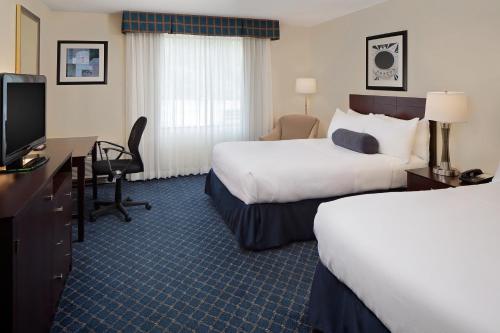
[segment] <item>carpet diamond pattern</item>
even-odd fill
[[[255,253],[241,250],[204,191],[204,176],[191,176],[168,179],[124,184],[124,193],[138,200],[149,200],[153,207],[151,211],[140,208],[129,209],[133,222],[125,223],[117,216],[112,215],[99,218],[96,223],[86,223],[86,242],[73,244],[73,268],[62,296],[52,329],[54,332],[310,332],[305,316],[313,275],[318,258],[315,242],[296,243],[279,249]],[[113,185],[104,185],[99,188],[100,199],[112,199]],[[88,197],[87,208],[92,206]]]

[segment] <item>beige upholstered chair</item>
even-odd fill
[[[316,138],[318,133],[319,121],[317,118],[311,116],[298,114],[284,115],[279,119],[275,127],[270,134],[260,137],[261,142],[262,141],[291,140],[292,139],[303,139]]]

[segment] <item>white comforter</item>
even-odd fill
[[[426,166],[426,162],[414,156],[408,164],[396,158],[380,154],[372,155],[361,154],[335,146],[330,139],[308,139],[306,140],[291,140],[267,142],[229,142],[216,145],[213,151],[212,167],[215,173],[232,194],[247,204],[278,202],[292,202],[308,199],[329,197],[375,190],[385,190],[406,186],[406,169]]]
[[[320,205],[314,228],[317,239],[321,262],[353,291],[381,320],[394,333],[405,332],[447,333],[500,332],[500,183],[423,192],[378,194],[344,199]]]

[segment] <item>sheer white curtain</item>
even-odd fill
[[[145,167],[144,175],[137,175],[134,179],[147,179],[204,173],[210,169],[212,148],[217,143],[225,141],[253,140],[268,132],[272,125],[272,107],[270,41],[266,39],[159,34],[146,34],[132,33],[126,35],[126,115],[127,129],[130,129],[136,119],[141,116],[148,117],[148,123],[141,145],[141,152]]]

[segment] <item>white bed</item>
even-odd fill
[[[405,169],[425,167],[429,162],[412,155],[409,164],[398,158],[380,154],[370,155],[357,153],[334,145],[330,139],[318,139],[296,140],[265,142],[231,142],[219,144],[214,148],[212,166],[214,172],[232,194],[246,204],[261,203],[275,203],[294,202],[306,199],[324,198],[377,190],[386,190],[404,187],[406,183]]]
[[[432,333],[500,332],[500,183],[489,184],[434,191],[403,193],[388,193],[348,198],[320,205],[314,226],[321,262],[326,267],[361,299],[393,333],[421,332]]]

